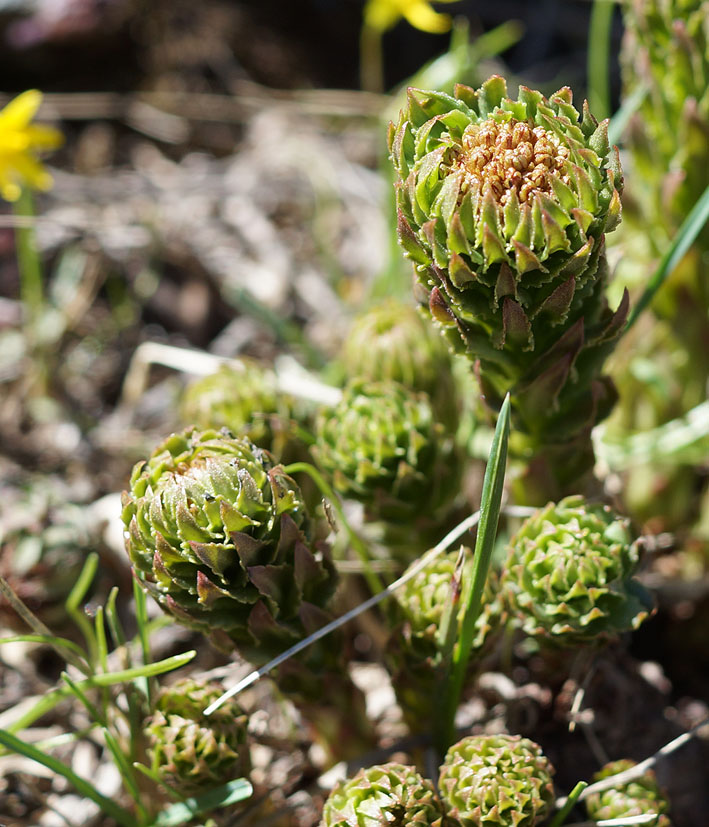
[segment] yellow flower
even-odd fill
[[[430,33],[441,33],[449,30],[451,26],[451,19],[449,15],[438,13],[431,6],[431,0],[367,0],[364,12],[364,23],[371,28],[382,32],[391,28],[403,17],[414,27]],[[457,0],[437,0],[437,2],[457,2]]]
[[[59,131],[51,127],[31,123],[42,101],[42,94],[36,90],[28,90],[10,101],[0,112],[0,196],[8,201],[14,201],[19,198],[23,184],[35,189],[46,190],[52,186],[52,178],[36,156],[39,151],[54,149],[62,143],[63,137]]]

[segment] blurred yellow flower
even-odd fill
[[[367,0],[364,12],[364,24],[381,32],[391,29],[403,16],[409,24],[423,31],[434,33],[440,33],[448,31],[451,27],[451,19],[449,15],[436,12],[431,5],[431,0]],[[437,0],[437,2],[456,2],[459,0]]]
[[[39,151],[54,149],[63,142],[62,133],[52,127],[31,123],[42,101],[42,94],[36,90],[28,90],[10,101],[0,112],[0,196],[7,201],[16,201],[20,196],[23,184],[38,190],[48,190],[54,181],[36,156]]]

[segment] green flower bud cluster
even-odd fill
[[[303,404],[278,391],[274,374],[266,370],[253,360],[243,359],[240,368],[224,365],[214,374],[201,378],[187,387],[181,400],[181,417],[184,422],[202,428],[227,428],[234,433],[249,438],[253,443],[274,453],[278,459],[282,459],[284,451],[294,439],[293,430],[293,420],[300,421],[307,418]]]
[[[190,794],[225,783],[233,778],[245,775],[249,771],[248,749],[246,745],[247,717],[234,700],[228,700],[207,718],[202,711],[220,697],[224,690],[220,684],[199,682],[188,677],[163,690],[157,698],[153,715],[147,730],[150,741],[149,751],[153,767],[165,783],[185,794]]]
[[[452,357],[440,336],[413,306],[393,299],[389,299],[371,308],[354,320],[343,345],[342,361],[347,377],[360,378],[370,382],[399,383],[412,390],[428,394],[435,416],[452,432],[458,427],[460,401],[453,370]]]
[[[582,118],[572,104],[571,91],[565,87],[547,99],[540,93],[521,86],[517,101],[507,97],[506,81],[494,75],[477,91],[458,84],[454,97],[438,92],[409,89],[408,105],[389,134],[392,159],[398,174],[397,197],[400,243],[414,265],[417,295],[454,346],[472,359],[486,403],[496,410],[510,391],[518,429],[529,436],[532,454],[546,443],[567,443],[584,435],[609,411],[616,397],[611,381],[600,374],[603,361],[621,331],[628,309],[627,294],[615,313],[609,310],[604,295],[608,272],[604,254],[604,235],[619,222],[622,179],[616,150],[609,148],[606,120],[599,124],[584,105]]]
[[[450,506],[458,491],[459,465],[454,440],[436,419],[428,395],[414,392],[397,383],[354,380],[345,388],[342,399],[334,408],[320,413],[316,424],[317,444],[314,451],[320,464],[331,476],[336,490],[347,497],[362,501],[369,520],[411,521],[420,516],[432,518]]]
[[[333,592],[337,578],[326,549],[311,543],[311,524],[298,487],[269,454],[246,439],[234,437],[228,432],[187,430],[167,438],[146,461],[134,466],[129,492],[123,494],[123,515],[126,547],[142,585],[168,613],[179,621],[212,636],[218,644],[231,642],[245,658],[260,665],[306,635],[305,630],[322,621],[323,609]]]
[[[669,809],[669,802],[657,783],[654,771],[648,770],[639,777],[629,781],[619,783],[617,787],[589,794],[585,801],[588,817],[595,822],[610,819],[653,814],[658,815],[657,821],[651,823],[661,827],[670,827],[671,823],[666,814]],[[611,777],[631,768],[636,765],[633,760],[623,759],[606,764],[593,778],[594,782]]]
[[[443,810],[432,783],[419,775],[415,768],[396,763],[389,763],[360,770],[353,778],[338,784],[326,801],[320,827],[390,827],[395,824],[410,827],[444,827],[446,822]]]
[[[453,597],[454,583],[461,573],[456,571],[459,552],[449,552],[438,557],[425,568],[394,592],[392,604],[392,628],[386,653],[386,664],[392,674],[392,683],[399,703],[410,728],[420,728],[430,718],[431,699],[435,694],[442,658],[440,632],[444,614]],[[472,668],[500,622],[501,608],[495,594],[494,580],[488,579],[483,596],[481,611],[476,622],[470,663]],[[465,547],[464,554],[468,565],[472,559],[472,552]]]
[[[363,769],[353,778],[338,784],[325,803],[321,827],[387,827],[391,825],[434,825],[438,827],[532,827],[541,823],[549,813],[554,800],[553,776],[554,769],[537,744],[521,736],[498,735],[483,735],[465,737],[448,750],[439,778],[440,801],[431,782],[422,778],[414,768],[393,763]]]
[[[499,735],[482,735],[465,737],[449,749],[440,773],[439,788],[448,815],[463,827],[532,827],[543,822],[550,811],[554,800],[553,774],[554,769],[537,744],[522,736]]]
[[[618,517],[606,506],[589,504],[581,496],[573,496],[539,510],[526,521],[510,542],[509,556],[502,576],[501,589],[505,600],[517,616],[524,631],[566,645],[594,642],[638,627],[649,615],[652,603],[647,591],[632,577],[638,562],[639,542],[632,542],[627,520]]]

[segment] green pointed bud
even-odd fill
[[[553,775],[554,769],[537,744],[522,736],[499,735],[479,735],[464,738],[449,749],[440,773],[439,789],[447,814],[463,827],[533,827],[544,822],[551,809],[554,799]]]
[[[648,770],[640,776],[630,781],[620,782],[617,787],[589,794],[585,801],[588,817],[595,822],[644,815],[658,815],[657,820],[649,823],[662,827],[671,827],[671,822],[666,814],[669,809],[669,802],[657,782],[655,774],[652,770]],[[637,762],[627,759],[623,759],[607,763],[593,778],[594,782],[609,778],[635,766]]]
[[[526,633],[565,645],[598,642],[638,627],[652,612],[652,598],[632,576],[638,564],[639,542],[632,540],[627,521],[617,516],[606,506],[588,503],[581,496],[571,496],[557,503],[551,503],[528,518],[510,541],[509,554],[502,578],[501,588],[505,599]]]
[[[298,487],[268,453],[244,438],[237,438],[226,432],[188,430],[174,434],[157,447],[149,459],[134,466],[129,492],[124,492],[122,517],[125,528],[125,543],[140,583],[174,619],[213,637],[216,642],[231,641],[244,657],[260,665],[305,636],[304,617],[323,608],[334,591],[336,575],[326,549],[312,542],[312,526]]]
[[[398,823],[410,827],[445,827],[446,823],[443,811],[432,783],[424,778],[412,767],[394,763],[389,763],[360,770],[354,777],[337,785],[326,801],[320,827],[389,827]]]
[[[247,730],[247,716],[233,699],[227,700],[208,718],[203,711],[223,694],[223,687],[216,683],[205,683],[188,678],[179,681],[159,694],[151,720],[146,730],[150,741],[149,752],[153,767],[165,783],[184,794],[191,795],[224,784],[228,781],[246,775],[249,770],[248,748],[246,744]]]

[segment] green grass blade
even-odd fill
[[[647,86],[640,86],[627,98],[623,101],[620,107],[613,116],[610,121],[608,129],[608,138],[611,146],[620,143],[621,138],[632,116],[637,110],[643,102],[649,91]]]
[[[56,649],[60,649],[64,648],[73,651],[79,656],[83,658],[84,654],[83,650],[76,644],[72,641],[66,638],[51,635],[37,634],[27,634],[25,635],[18,635],[6,638],[0,638],[0,644],[18,642],[35,642],[49,645]]]
[[[150,645],[149,643],[147,601],[145,593],[135,575],[133,581],[133,586],[138,634],[142,652],[143,664],[149,664],[151,660]],[[147,676],[143,676],[136,684],[137,688],[142,692],[148,700],[149,704],[152,705],[152,689]]]
[[[459,637],[453,652],[453,662],[443,701],[443,718],[440,727],[436,733],[436,743],[441,756],[453,740],[455,715],[463,686],[475,632],[475,624],[479,616],[483,591],[491,559],[497,530],[504,484],[510,426],[510,400],[508,395],[505,399],[499,415],[485,473],[481,501],[480,514],[471,576],[466,576],[462,586],[460,628]]]
[[[232,781],[220,787],[193,798],[189,798],[170,806],[158,815],[149,827],[176,827],[187,822],[199,814],[209,812],[219,807],[223,807],[243,801],[251,797],[253,790],[252,786],[246,778],[241,778]]]
[[[587,781],[579,781],[572,790],[564,804],[556,814],[548,827],[561,827],[569,814],[577,802],[584,789],[589,786]]]
[[[111,590],[107,599],[105,611],[106,617],[114,644],[116,648],[126,645],[126,638],[124,630],[120,620],[116,606],[116,602],[119,590],[115,585]],[[130,652],[126,646],[125,652],[126,666],[129,665]]]
[[[62,659],[73,665],[84,674],[90,675],[92,670],[85,660],[85,654],[81,651],[81,657],[77,657],[73,649],[65,647],[60,643],[53,643],[54,640],[58,640],[44,624],[30,610],[14,591],[5,578],[0,575],[0,594],[4,596],[13,609],[34,632],[39,637],[46,638],[48,643],[54,648]]]
[[[100,674],[81,682],[79,686],[85,686],[102,687],[135,680],[139,678],[149,678],[182,667],[191,661],[196,655],[195,649],[190,651],[153,663],[115,672]]]
[[[613,0],[594,0],[591,16],[589,32],[587,69],[588,77],[588,97],[590,110],[599,120],[610,116],[610,94],[609,71],[610,43],[614,5]]]
[[[138,786],[135,771],[130,761],[123,751],[117,739],[110,731],[107,727],[103,727],[103,733],[106,745],[110,751],[114,759],[116,766],[119,771],[125,787],[135,802],[140,818],[141,823],[145,823],[149,816],[148,811],[142,802],[145,797],[141,792]]]
[[[137,823],[131,813],[97,791],[92,784],[74,773],[70,768],[53,756],[43,753],[36,747],[21,740],[6,730],[0,730],[0,744],[16,753],[36,762],[63,777],[76,788],[80,794],[96,803],[103,812],[112,818],[122,827],[138,827]]]
[[[91,719],[101,726],[105,727],[106,723],[105,715],[90,701],[79,684],[73,681],[67,673],[63,672],[61,676],[64,681],[68,685],[69,689],[86,708]]]
[[[97,645],[98,662],[103,672],[108,671],[108,649],[105,626],[104,616],[104,608],[100,605],[96,611],[94,622],[95,634]]]
[[[663,256],[657,269],[651,278],[639,300],[631,310],[625,330],[629,330],[640,315],[651,302],[656,293],[694,242],[709,218],[709,185],[702,194],[678,231],[670,246]]]
[[[95,671],[98,658],[98,646],[93,627],[86,615],[79,607],[84,600],[97,571],[99,556],[94,552],[88,555],[81,572],[65,603],[65,608],[81,631],[87,645],[90,663]]]

